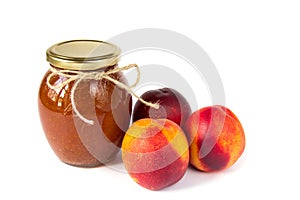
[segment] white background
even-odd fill
[[[259,0],[245,1],[237,0],[217,1],[213,0],[207,1],[113,1],[60,1],[56,0],[48,1],[1,1],[0,6],[0,45],[1,65],[0,82],[1,94],[0,103],[1,107],[0,170],[0,199],[101,199],[105,198],[146,199],[255,199],[260,198],[299,199],[298,184],[300,176],[299,151],[300,96],[299,91],[300,81],[299,77],[300,57],[300,6],[297,0],[267,1]],[[40,81],[48,66],[45,57],[45,50],[53,44],[65,40],[83,38],[104,40],[126,31],[148,27],[169,29],[185,35],[199,44],[209,55],[215,64],[223,81],[226,97],[226,105],[238,115],[245,129],[247,144],[245,152],[233,167],[225,171],[208,174],[189,169],[185,177],[173,186],[158,192],[149,191],[139,186],[125,173],[119,172],[107,167],[88,169],[75,168],[61,163],[56,157],[49,146],[41,128],[37,108],[37,94]]]

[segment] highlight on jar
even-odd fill
[[[112,43],[96,40],[71,40],[56,44],[47,49],[46,57],[50,67],[42,79],[39,90],[38,103],[41,124],[49,144],[56,155],[63,163],[79,167],[98,167],[107,164],[116,158],[117,154],[121,151],[123,164],[131,178],[142,187],[152,190],[160,190],[176,183],[182,179],[188,168],[193,167],[201,173],[206,173],[225,170],[234,165],[243,153],[245,148],[245,135],[242,125],[237,116],[228,108],[223,105],[210,105],[193,111],[187,99],[175,88],[162,88],[145,92],[142,96],[138,96],[133,89],[139,84],[140,72],[138,64],[129,64],[125,66],[118,66],[121,52],[120,48]],[[124,71],[132,69],[137,71],[136,81],[130,85],[127,80]],[[134,97],[138,101],[132,106]]]

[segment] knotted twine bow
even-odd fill
[[[71,102],[73,110],[80,119],[86,123],[91,125],[95,124],[93,120],[86,119],[78,110],[76,106],[75,97],[75,91],[79,83],[83,80],[98,80],[105,79],[112,82],[117,86],[127,91],[134,96],[140,101],[146,105],[158,109],[160,104],[148,102],[144,100],[132,91],[132,90],[138,83],[140,79],[140,72],[139,67],[135,64],[130,64],[130,65],[118,68],[115,68],[108,71],[90,71],[92,72],[87,71],[83,72],[84,71],[64,70],[57,69],[51,66],[49,70],[52,71],[47,78],[47,86],[51,89],[55,90],[60,89],[64,87],[71,82],[75,81],[73,86],[71,90]],[[135,68],[137,72],[137,76],[136,80],[133,84],[129,86],[109,76],[111,74],[130,69]],[[66,77],[67,79],[58,84],[52,83],[49,81],[56,75]]]

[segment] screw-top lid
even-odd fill
[[[52,46],[48,49],[46,53],[47,57],[47,61],[54,66],[59,68],[71,70],[93,70],[110,66],[117,64],[119,59],[120,52],[120,48],[113,44],[107,42],[95,40],[71,40],[56,44]]]

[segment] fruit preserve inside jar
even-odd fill
[[[114,159],[120,148],[125,133],[129,125],[131,112],[131,96],[128,92],[109,80],[110,78],[126,85],[127,83],[126,78],[122,72],[117,70],[120,51],[118,47],[107,42],[91,40],[74,40],[57,44],[51,47],[47,51],[47,59],[50,64],[50,68],[46,73],[41,82],[38,99],[38,105],[41,123],[47,139],[51,147],[59,159],[63,162],[72,165],[82,167],[96,167],[105,164]],[[109,78],[102,78],[102,74],[106,74]],[[114,69],[115,73],[107,73]]]

